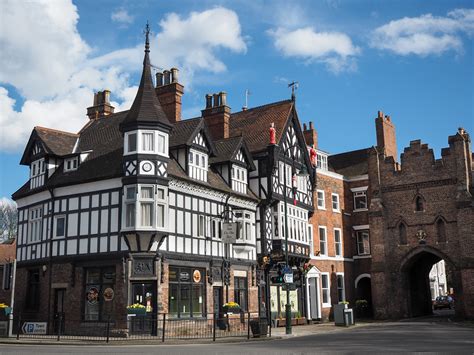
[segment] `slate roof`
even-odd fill
[[[148,33],[146,39],[145,54],[143,64],[143,69],[141,79],[137,93],[133,103],[128,113],[123,122],[124,127],[129,125],[140,124],[155,125],[160,123],[166,126],[171,127],[170,123],[160,104],[154,89],[151,73],[151,66],[149,56],[149,48]]]
[[[243,139],[242,135],[237,137],[232,137],[225,139],[218,140],[214,142],[217,152],[217,156],[211,159],[210,161],[212,164],[219,163],[231,160],[236,152],[239,148]]]
[[[356,176],[368,174],[368,160],[370,148],[365,148],[363,149],[357,150],[329,156],[328,161],[329,166],[336,172],[345,176]]]
[[[269,142],[269,129],[272,122],[275,124],[276,134],[276,141],[279,142],[288,119],[292,110],[294,102],[290,100],[276,102],[231,114],[230,125],[230,137],[243,136],[250,152],[254,153],[262,151],[266,149]]]
[[[170,147],[174,147],[186,144],[189,139],[193,134],[203,119],[199,117],[198,118],[188,119],[179,121],[175,123],[170,135],[169,143]]]

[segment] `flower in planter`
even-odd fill
[[[127,309],[144,309],[145,307],[144,305],[137,303],[127,306]]]
[[[228,302],[223,305],[223,308],[224,312],[240,312],[240,306],[238,303],[234,302]]]
[[[0,309],[6,308],[10,307],[8,305],[4,303],[0,303]]]

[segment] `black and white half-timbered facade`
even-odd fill
[[[224,302],[234,301],[240,304],[242,311],[276,316],[279,311],[280,285],[271,285],[269,277],[282,257],[286,232],[290,262],[296,275],[301,274],[303,265],[308,259],[312,231],[308,221],[312,211],[314,175],[293,101],[289,100],[232,113],[226,103],[226,93],[208,95],[201,117],[181,120],[181,99],[183,87],[178,81],[178,72],[175,68],[158,73],[153,84],[147,35],[142,75],[137,94],[130,110],[114,113],[107,90],[95,94],[93,105],[86,110],[89,120],[77,134],[35,126],[20,163],[30,167],[30,178],[13,196],[18,205],[17,280],[15,311],[27,319],[47,321],[52,327],[57,316],[84,327],[113,318],[118,325],[126,317],[128,305],[139,303],[145,306],[148,318],[164,313],[173,318],[205,318],[221,312]],[[293,312],[305,313],[302,281],[296,281],[297,288],[292,293]],[[223,240],[223,222],[239,222],[235,240]]]

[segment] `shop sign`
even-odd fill
[[[195,283],[199,283],[201,280],[201,272],[198,270],[194,270],[193,275],[193,280]]]
[[[104,300],[104,301],[109,302],[107,301],[112,301],[114,298],[114,291],[113,289],[109,287],[110,288],[106,288],[103,294]]]
[[[180,281],[188,281],[190,280],[190,276],[189,272],[183,271],[181,273],[180,271],[179,278],[180,276]]]
[[[87,302],[92,305],[94,305],[98,303],[99,291],[97,287],[93,286],[91,288],[90,286],[88,290],[86,293]]]
[[[46,334],[47,326],[47,322],[25,322],[22,327],[21,329],[22,329],[23,334]]]
[[[154,271],[154,259],[152,258],[137,258],[132,260],[132,268],[133,276],[154,276],[155,272]]]
[[[236,242],[238,231],[238,223],[236,223],[224,222],[222,228],[222,242],[227,244],[231,244]]]

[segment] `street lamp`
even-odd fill
[[[283,189],[285,221],[285,259],[286,267],[289,268],[288,247],[288,218],[287,195],[287,174],[286,163],[284,163],[284,185]],[[292,334],[291,318],[291,314],[290,293],[289,285],[287,283],[286,288],[286,298],[285,313],[286,319],[285,323],[286,327],[286,334]],[[289,156],[291,157],[292,165],[292,173],[294,172],[295,166],[295,160],[293,154],[291,154],[291,149],[300,146],[296,145],[292,145],[284,150],[284,157],[289,150],[290,152]],[[301,170],[296,176],[303,177],[308,176],[306,167],[303,163]],[[294,187],[292,185],[292,190]]]

